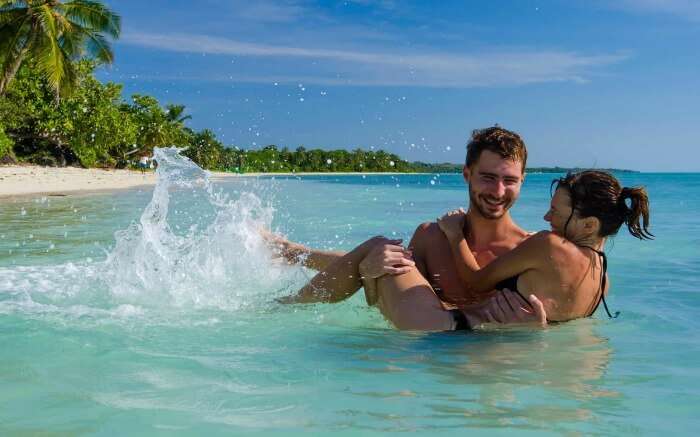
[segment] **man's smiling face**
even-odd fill
[[[522,163],[508,158],[503,158],[498,154],[485,149],[473,165],[464,168],[463,174],[469,186],[470,204],[470,209],[478,213],[486,219],[498,219],[502,217],[518,198],[524,177]]]

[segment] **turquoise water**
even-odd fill
[[[654,242],[639,242],[622,232],[608,247],[612,293],[608,303],[622,315],[612,322],[602,315],[543,330],[506,330],[468,334],[418,334],[393,331],[374,309],[366,309],[360,295],[338,305],[281,306],[273,301],[302,285],[311,272],[272,262],[255,230],[266,225],[315,247],[347,249],[376,233],[409,239],[416,225],[467,202],[461,175],[345,176],[228,179],[208,185],[199,171],[172,157],[163,157],[159,188],[80,196],[4,199],[0,205],[0,435],[220,435],[262,433],[303,433],[384,434],[414,431],[424,434],[470,431],[482,434],[689,434],[698,427],[700,352],[697,279],[700,275],[700,174],[620,174],[624,184],[645,184],[651,196]],[[552,175],[531,174],[512,213],[520,224],[531,230],[542,229]]]

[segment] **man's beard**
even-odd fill
[[[506,199],[500,211],[501,212],[493,213],[482,206],[483,199],[479,197],[476,193],[474,193],[470,185],[469,189],[470,203],[470,209],[476,210],[480,216],[486,219],[491,220],[496,220],[502,218],[513,204],[512,199],[509,203]]]

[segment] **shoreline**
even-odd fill
[[[47,167],[35,165],[0,165],[0,200],[22,197],[41,195],[54,196],[63,196],[115,191],[155,185],[156,181],[156,175],[154,171],[150,170],[143,173],[137,170],[115,169],[106,170],[93,168],[87,169],[75,167]],[[377,172],[312,172],[234,173],[209,171],[212,179],[217,180],[232,178],[261,177],[269,178],[282,177],[324,176],[397,175],[431,175],[437,173]]]
[[[152,170],[142,173],[136,170],[117,169],[109,170],[91,168],[87,169],[74,167],[46,167],[34,165],[10,165],[0,167],[0,200],[38,195],[61,196],[115,191],[146,186],[153,186],[156,182],[156,174]],[[212,180],[232,178],[257,177],[334,175],[338,176],[353,175],[386,175],[409,174],[433,174],[431,173],[369,172],[364,173],[354,172],[329,172],[269,173],[244,173],[210,172]]]

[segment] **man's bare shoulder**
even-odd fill
[[[429,238],[429,239],[444,235],[440,229],[438,224],[435,222],[424,222],[419,225],[416,229],[414,235],[419,236],[423,238]]]
[[[519,241],[519,243],[521,243],[537,234],[537,232],[533,231],[528,231],[517,226],[513,229],[512,234],[515,240]]]
[[[437,239],[445,239],[444,235],[436,222],[424,222],[419,225],[414,232],[411,244],[415,246],[421,246],[427,244],[436,240]]]

